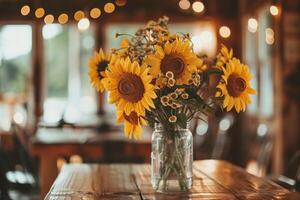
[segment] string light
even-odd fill
[[[115,0],[115,4],[114,4],[110,2],[106,3],[104,6],[104,11],[109,14],[109,13],[113,13],[115,10],[115,5],[122,7],[120,6],[125,6],[127,2],[127,0]],[[100,17],[101,16],[101,12],[100,8],[94,7],[96,8],[91,9],[89,14],[91,18],[96,19]],[[41,7],[40,7],[36,9],[34,13],[36,18],[43,18],[45,15],[45,9]],[[29,5],[23,5],[20,10],[20,13],[24,16],[28,16],[31,10],[31,9]],[[69,16],[67,14],[63,13],[58,17],[58,21],[60,24],[64,24],[68,22],[69,18]],[[80,21],[81,19],[85,18],[85,13],[81,10],[79,10],[74,13],[74,18],[76,21]],[[49,23],[53,23],[54,19],[54,16],[52,15],[48,15],[44,18],[44,22],[45,20]],[[189,0],[180,0],[186,3],[186,1],[189,5],[188,7],[190,7],[190,4]],[[53,17],[53,21],[52,19]]]
[[[101,14],[101,10],[98,8],[93,8],[92,10],[91,8],[90,14],[91,18],[95,19],[99,18]]]
[[[126,5],[127,1],[125,0],[116,0],[115,2],[117,6],[121,7]]]
[[[265,33],[265,39],[267,44],[272,45],[273,44],[275,40],[274,36],[274,32],[273,29],[269,28],[266,28]]]
[[[52,24],[54,21],[54,16],[50,14],[49,14],[45,16],[44,21],[46,24]]]
[[[258,27],[258,23],[256,19],[252,18],[251,18],[249,19],[248,20],[248,29],[249,31],[254,33],[255,32],[256,32]]]
[[[27,16],[30,12],[30,7],[28,5],[24,5],[21,9],[20,11],[23,16]]]
[[[231,34],[230,28],[226,26],[222,26],[221,28],[220,26],[219,32],[220,36],[224,38],[228,38]]]
[[[179,7],[184,10],[186,10],[190,8],[191,4],[189,0],[180,0],[179,3]]]
[[[60,15],[59,14],[58,21],[60,24],[64,24],[68,22],[68,15],[64,13]]]
[[[35,12],[35,16],[38,18],[42,18],[45,14],[45,10],[42,8],[37,8]]]
[[[277,7],[278,6],[272,5],[270,7],[270,13],[274,16],[278,15],[279,11]]]
[[[77,21],[80,21],[83,17],[84,19],[85,15],[83,11],[79,10],[77,11],[76,11],[74,15],[74,19]]]
[[[84,31],[88,29],[90,25],[90,23],[89,19],[85,18],[82,18],[78,23],[78,28],[80,31]]]
[[[194,12],[199,13],[203,11],[204,9],[204,4],[203,3],[199,1],[195,1],[192,5],[192,7],[194,11]]]
[[[107,13],[111,13],[114,12],[115,8],[115,5],[112,3],[106,3],[104,7],[104,11]]]

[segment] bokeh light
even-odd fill
[[[42,18],[45,14],[45,10],[42,8],[37,8],[35,12],[35,16],[38,18]]]
[[[219,32],[220,36],[224,38],[228,38],[231,34],[231,32],[230,28],[226,26],[222,26],[221,28],[220,26]]]
[[[88,29],[90,25],[90,22],[88,18],[82,18],[78,23],[78,28],[80,31],[84,31]]]
[[[54,21],[54,16],[50,14],[49,14],[45,16],[44,21],[46,24],[52,24]]]
[[[101,14],[101,10],[98,8],[93,8],[92,10],[91,8],[90,14],[91,18],[95,19],[99,18]]]
[[[64,24],[68,22],[68,15],[64,13],[60,15],[59,14],[58,21],[60,24]]]
[[[268,45],[270,45],[274,44],[275,40],[274,36],[274,32],[273,29],[269,28],[266,28],[265,33],[265,40]]]
[[[270,7],[270,13],[274,16],[275,16],[279,14],[279,10],[278,10],[277,6],[273,5],[271,6]]]
[[[104,7],[104,11],[107,13],[113,13],[115,9],[115,5],[112,3],[106,3]]]
[[[258,27],[258,23],[256,19],[252,18],[251,18],[249,19],[248,20],[248,29],[249,31],[254,33],[255,32],[256,32]]]
[[[226,131],[230,128],[231,124],[230,120],[226,118],[225,118],[221,120],[219,124],[219,129],[222,131]]]
[[[192,7],[194,11],[194,12],[199,13],[203,11],[204,9],[204,4],[203,3],[199,1],[195,1],[192,5]]]
[[[23,16],[27,16],[30,12],[30,7],[28,5],[24,5],[21,9],[20,11]]]
[[[257,135],[261,137],[265,136],[267,134],[268,130],[268,126],[265,124],[260,124],[257,129]]]
[[[190,8],[191,4],[189,0],[180,0],[179,2],[179,6],[182,10],[186,10]]]
[[[125,0],[116,0],[115,2],[117,6],[121,7],[126,5],[127,1]]]
[[[83,11],[81,10],[77,10],[79,11],[76,11],[74,15],[74,19],[77,21],[80,21],[83,17],[84,19],[85,15]]]

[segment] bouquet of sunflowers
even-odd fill
[[[187,128],[187,123],[194,118],[212,111],[219,106],[227,111],[234,109],[238,112],[245,111],[246,105],[251,102],[249,94],[255,94],[255,90],[251,88],[250,83],[251,75],[247,66],[241,63],[238,59],[233,57],[233,51],[223,46],[215,59],[196,55],[193,50],[193,46],[189,34],[171,34],[168,28],[168,20],[165,16],[157,21],[150,21],[145,27],[138,30],[135,35],[117,34],[116,37],[123,37],[120,49],[111,49],[110,54],[105,54],[101,48],[90,61],[89,73],[92,85],[100,92],[107,91],[109,95],[108,102],[116,105],[117,111],[117,122],[125,124],[124,133],[130,138],[139,138],[142,133],[142,126],[149,125],[153,127],[158,123],[163,129],[163,135],[166,139],[164,143],[169,144],[171,140],[180,143],[175,139],[179,135],[178,130]],[[187,177],[185,171],[189,168],[184,162],[185,156],[183,152],[185,147],[180,145],[173,149],[162,147],[164,152],[176,152],[176,156],[171,156],[165,153],[162,159],[165,165],[159,167],[160,177],[156,185],[166,186],[166,182],[160,182],[175,172],[181,188],[186,189],[190,188],[184,183]],[[211,76],[216,84],[211,84]]]
[[[129,39],[123,39],[120,49],[112,49],[109,54],[105,54],[102,49],[91,58],[89,66],[89,74],[92,85],[100,92],[106,90],[109,94],[109,103],[115,104],[117,108],[117,123],[125,122],[125,135],[129,137],[140,138],[142,131],[141,125],[148,125],[153,126],[156,121],[171,129],[175,126],[183,126],[200,112],[204,112],[213,108],[213,105],[220,105],[228,111],[235,108],[237,112],[245,111],[246,105],[251,102],[249,94],[255,94],[255,90],[251,88],[250,83],[251,75],[248,67],[240,62],[238,59],[233,57],[232,49],[229,51],[224,45],[215,60],[197,56],[193,51],[193,46],[191,42],[189,34],[173,35],[168,31],[167,23],[168,19],[165,17],[156,22],[151,21],[143,28],[137,31],[135,35],[128,35]],[[213,92],[210,92],[211,96],[203,95],[209,88],[209,74],[215,74],[220,75],[220,79]],[[116,34],[117,37],[126,35],[128,34]]]

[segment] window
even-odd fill
[[[169,28],[171,33],[190,33],[191,38],[194,45],[194,52],[201,54],[206,54],[209,56],[214,56],[216,52],[217,48],[217,44],[214,26],[209,22],[197,22],[193,23],[180,24],[182,23],[174,24],[170,24]],[[119,48],[122,38],[123,37],[115,38],[116,33],[124,33],[133,35],[139,28],[145,26],[142,24],[112,24],[107,27],[106,31],[106,35],[108,43],[106,44],[107,49],[114,48]]]
[[[32,38],[32,33],[31,26],[27,25],[5,25],[0,27],[0,93],[13,93],[17,94],[21,93],[25,93],[26,89],[26,84],[24,84],[29,78],[29,74],[31,67],[31,60]]]
[[[245,25],[244,32],[244,59],[249,66],[253,75],[252,83],[251,83],[258,93],[258,95],[252,95],[252,104],[249,105],[247,111],[250,114],[258,114],[263,117],[271,117],[274,112],[274,93],[272,57],[272,44],[267,44],[267,34],[268,30],[273,30],[269,27],[271,26],[269,10],[266,7],[258,11],[258,27],[257,31],[253,33],[248,31]],[[247,20],[243,23],[247,26]]]
[[[66,25],[52,24],[43,26],[44,50],[44,56],[46,71],[45,77],[46,79],[46,94],[44,106],[44,120],[47,122],[56,122],[62,118],[69,122],[76,122],[77,120],[81,120],[82,113],[90,114],[96,111],[96,106],[94,90],[92,88],[89,83],[88,72],[88,61],[94,50],[94,30],[92,26],[87,30],[83,32],[80,32],[75,24]]]
[[[18,123],[25,123],[26,113],[24,109],[21,105],[26,99],[26,97],[28,90],[28,84],[25,84],[30,80],[31,62],[32,38],[32,29],[30,25],[2,25],[0,28],[0,130],[10,130],[11,120],[14,120]]]

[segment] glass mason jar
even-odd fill
[[[189,129],[185,128],[175,128],[172,130],[165,130],[161,124],[156,124],[152,137],[151,167],[151,180],[152,186],[156,192],[179,191],[186,191],[190,189],[192,185],[192,175],[193,153],[193,138],[192,134]]]

